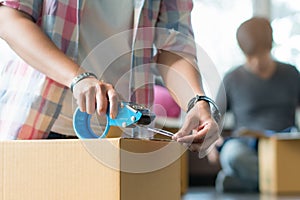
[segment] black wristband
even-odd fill
[[[197,95],[191,99],[188,104],[187,112],[188,112],[194,107],[197,102],[202,100],[208,102],[208,103],[213,105],[213,116],[216,121],[219,122],[220,118],[221,120],[221,115],[217,105],[212,99],[206,96],[203,96]]]
[[[73,89],[76,84],[80,81],[86,78],[93,77],[97,79],[98,79],[96,75],[90,72],[85,72],[81,74],[80,74],[73,79],[71,84],[70,87],[72,93],[73,91]]]

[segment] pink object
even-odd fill
[[[157,85],[155,85],[154,88],[154,110],[155,114],[159,117],[178,118],[179,118],[181,112],[181,108],[178,105],[174,100],[167,89],[165,87]]]

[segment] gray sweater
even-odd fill
[[[300,78],[299,71],[294,66],[278,62],[277,61],[276,71],[271,78],[264,80],[247,70],[244,66],[240,66],[225,75],[223,80],[226,93],[227,111],[231,111],[233,113],[235,121],[235,125],[234,129],[238,129],[244,127],[251,129],[280,131],[284,129],[295,125],[295,119],[296,109],[300,104]],[[217,99],[217,103],[223,100]]]

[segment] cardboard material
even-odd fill
[[[259,150],[259,177],[260,191],[264,193],[281,194],[289,194],[300,193],[300,175],[299,171],[300,167],[300,133],[279,133],[270,137],[260,138],[258,152]]]
[[[188,168],[189,163],[188,158],[188,154],[189,150],[187,148],[184,153],[183,152],[180,160],[181,166],[181,195],[183,195],[187,192],[189,185],[189,172]],[[107,136],[107,138],[117,138],[122,136],[123,131],[119,127],[111,126]],[[155,139],[162,140],[166,140],[171,139],[168,137],[163,135],[157,134],[155,134],[154,137]],[[178,130],[178,128],[174,128],[166,126],[163,128],[163,129],[171,132],[175,134]],[[160,127],[158,128],[162,128],[163,127]]]
[[[155,141],[118,138],[107,138],[109,139],[81,140],[42,140],[20,141],[0,141],[0,200],[41,200],[51,200],[55,199],[74,200],[138,200],[181,199],[180,191],[180,156],[182,153],[181,145],[175,142],[153,140]]]
[[[188,157],[189,153],[187,150],[186,153],[185,151],[181,157],[181,195],[182,195],[186,194],[189,187],[189,169],[188,171],[189,164]]]
[[[182,154],[181,159],[181,195],[183,195],[187,192],[189,185],[189,172],[188,168],[189,164],[188,155],[189,150],[187,150]],[[178,130],[178,128],[164,127],[163,128],[163,129],[173,133],[175,134]],[[155,137],[153,138],[160,139],[169,139],[169,137],[163,135],[157,134],[153,136]]]

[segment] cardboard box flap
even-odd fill
[[[139,173],[146,173],[164,168],[173,163],[180,158],[187,149],[177,143],[173,141],[157,140],[123,139],[121,142],[121,165],[122,171],[128,172]]]
[[[244,128],[242,128],[244,129],[240,129],[236,131],[235,132],[237,136],[249,137],[260,138],[267,138],[271,136],[269,135],[265,132],[249,129]]]
[[[254,130],[248,129],[240,129],[242,130],[238,130],[237,133],[238,136],[248,137],[252,137],[260,139],[265,138],[272,138],[280,140],[291,140],[300,139],[300,132],[279,132],[277,133],[266,131],[265,132],[261,131]]]
[[[0,145],[0,164],[1,162],[0,167],[0,198],[1,200],[1,195],[5,194],[4,193],[4,179],[1,177],[4,177],[4,146]]]
[[[276,134],[271,136],[271,137],[276,139],[279,140],[300,140],[300,132],[291,132],[289,133],[276,133]]]

